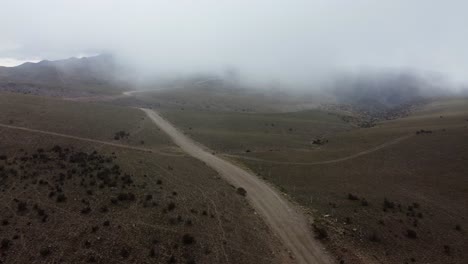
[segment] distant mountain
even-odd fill
[[[363,108],[394,108],[420,99],[447,94],[448,85],[441,76],[435,75],[423,75],[410,72],[385,71],[383,72],[365,72],[358,74],[345,74],[341,75],[334,80],[331,88],[339,103],[356,105]]]
[[[126,87],[127,81],[121,76],[126,76],[124,69],[116,64],[114,58],[110,55],[99,55],[94,57],[72,58],[63,60],[51,61],[44,60],[37,63],[27,63],[14,67],[0,67],[0,91],[6,91],[58,96],[85,96],[91,94],[110,94],[119,92]]]

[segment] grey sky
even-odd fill
[[[332,70],[351,70],[365,68],[410,68],[442,72],[457,80],[468,80],[468,1],[446,0],[314,0],[201,0],[193,1],[185,0],[146,1],[90,0],[71,1],[61,0],[0,0],[0,64],[6,58],[24,60],[41,58],[56,59],[85,54],[92,54],[104,51],[114,52],[126,61],[149,72],[185,72],[217,70],[230,66],[238,67],[241,72],[264,78],[272,78],[280,80],[308,80]]]

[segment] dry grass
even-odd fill
[[[0,239],[6,240],[0,259],[5,263],[49,263],[54,262],[77,263],[165,263],[175,260],[179,263],[282,263],[287,260],[278,241],[235,189],[220,179],[214,171],[192,158],[185,156],[174,157],[97,144],[92,144],[78,140],[0,128],[0,155],[6,155],[6,160],[0,160],[0,166],[4,167],[7,177],[2,176],[0,220],[7,220],[8,224],[0,226]],[[140,118],[141,113],[135,110],[109,106],[63,102],[39,97],[2,94],[0,119],[7,121],[13,117],[15,124],[91,138],[112,141],[115,132],[120,128],[130,132],[130,139],[123,144],[138,145],[144,139],[146,147],[173,148],[167,138]],[[94,163],[90,161],[80,164],[71,162],[69,156],[81,152],[89,154],[95,152],[106,161]],[[98,175],[98,171],[115,165],[120,167],[120,175],[111,172],[111,180],[103,185]],[[51,150],[56,145],[69,150],[63,157]],[[43,153],[47,158],[41,159],[37,149],[44,149]],[[57,198],[62,193],[67,199]],[[43,223],[43,214],[48,214]]]
[[[265,117],[258,114],[247,115],[210,113],[183,113],[166,112],[165,116],[198,140],[216,150],[258,159],[286,162],[317,162],[343,158],[372,148],[406,135],[411,137],[367,154],[343,161],[327,164],[305,165],[279,164],[242,159],[237,160],[277,186],[301,204],[310,209],[317,218],[319,224],[328,230],[329,245],[345,263],[410,263],[414,261],[427,263],[465,263],[468,257],[464,249],[468,243],[468,236],[462,227],[468,217],[467,207],[468,165],[468,101],[464,99],[446,99],[435,101],[416,110],[409,117],[380,123],[374,128],[348,130],[331,122],[323,122],[323,115],[313,116],[308,119],[297,120],[294,116],[271,116],[268,122],[291,124],[303,131],[299,137],[293,133],[284,133],[278,138],[269,137],[261,125]],[[305,147],[309,140],[320,135],[322,131],[326,131],[329,125],[328,143],[319,146]],[[415,135],[421,128],[432,133]],[[269,151],[265,149],[278,146],[279,151]],[[347,197],[351,194],[359,199],[351,200]],[[244,152],[247,145],[252,151]],[[309,126],[315,130],[307,130]]]

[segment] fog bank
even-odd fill
[[[178,75],[205,72],[221,73],[234,69],[241,78],[304,85],[326,78],[333,72],[356,71],[363,68],[388,68],[440,72],[453,81],[466,81],[468,69],[468,33],[466,29],[468,1],[404,0],[381,1],[363,0],[350,1],[328,0],[303,0],[283,1],[279,0],[233,1],[211,0],[189,1],[118,1],[105,0],[63,1],[53,0],[33,1],[19,0],[3,2],[0,20],[0,58],[27,60],[32,58],[57,59],[80,55],[110,53],[129,66],[135,68],[144,76]]]

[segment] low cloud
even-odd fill
[[[63,1],[53,0],[31,1],[19,0],[2,3],[2,13],[0,17],[0,57],[21,60],[34,58],[57,59],[83,54],[112,53],[128,65],[149,76],[203,72],[224,72],[228,69],[236,69],[242,78],[247,78],[305,85],[340,71],[357,71],[368,68],[390,68],[440,72],[455,81],[467,81],[468,63],[468,34],[466,33],[468,1],[404,0],[381,1],[365,0],[347,1],[331,0],[255,0],[224,1],[220,0],[180,1],[90,1]]]

